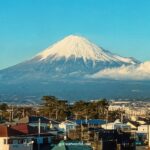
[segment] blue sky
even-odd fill
[[[53,43],[59,40],[68,35],[73,34],[81,35],[86,37],[95,43],[115,53],[119,54],[123,56],[132,56],[142,61],[150,60],[150,10],[149,8],[150,4],[149,0],[78,0],[0,0],[0,69],[10,66],[30,58]]]

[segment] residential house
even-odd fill
[[[126,124],[130,126],[132,131],[136,131],[137,130],[139,125],[141,125],[139,123],[135,121],[129,121],[131,120],[127,121],[127,123]]]
[[[33,150],[33,141],[31,136],[28,136],[21,132],[17,130],[10,127],[0,125],[0,150]]]
[[[88,125],[88,127],[100,127],[107,122],[105,120],[97,119],[90,119],[88,120],[77,120],[75,121],[77,125]]]
[[[130,132],[131,131],[131,127],[129,125],[122,123],[118,120],[116,120],[116,121],[111,123],[103,124],[102,127],[103,128],[107,130],[120,130],[124,132]]]
[[[140,125],[139,127],[138,125],[137,133],[144,134],[148,134],[149,130],[150,130],[150,126],[148,125]]]
[[[30,126],[27,124],[16,124],[18,125],[8,126],[10,127],[2,125],[0,127],[0,150],[37,150],[38,144],[39,144],[45,147],[49,147],[52,142],[56,137],[55,135],[48,132],[45,132],[41,127],[40,129],[40,133],[39,130],[37,127]]]
[[[70,130],[74,130],[75,129],[77,124],[73,121],[67,120],[64,121],[59,124],[60,131],[61,130],[65,132],[69,132]]]
[[[41,128],[42,128],[46,131],[50,131],[48,130],[51,129],[55,130],[56,128],[56,131],[59,127],[59,122],[55,121],[56,120],[49,119],[45,117],[39,116],[27,116],[21,119],[16,123],[21,124],[27,124],[33,127],[38,127],[39,123],[40,120],[40,124]]]

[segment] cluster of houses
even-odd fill
[[[145,123],[139,120],[139,122],[134,121],[130,121],[123,123],[118,120],[114,122],[108,123],[107,121],[98,119],[82,120],[67,120],[60,122],[47,118],[39,116],[28,116],[26,117],[11,123],[6,122],[0,125],[0,150],[38,150],[38,148],[45,150],[50,149],[56,149],[60,143],[64,143],[64,146],[68,146],[69,150],[68,141],[72,142],[77,140],[87,144],[82,146],[86,148],[88,144],[89,149],[98,149],[103,150],[111,148],[112,150],[118,147],[122,150],[128,149],[134,150],[136,146],[135,145],[135,133],[146,139],[149,131],[149,129]],[[138,124],[143,123],[140,125]]]
[[[18,121],[17,122],[0,124],[0,150],[21,150],[19,149],[26,150],[30,150],[37,149],[38,145],[50,145],[50,144],[55,137],[56,132],[49,132],[48,125],[50,125],[50,120],[44,117],[38,117],[33,116],[29,117],[26,117]]]
[[[137,102],[131,101],[114,101],[110,103],[109,107],[109,111],[121,111],[125,113],[126,115],[126,116],[130,117],[131,116],[140,116],[144,117],[150,112],[149,105],[150,107],[150,103],[149,102],[145,102],[135,101]]]

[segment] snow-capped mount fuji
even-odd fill
[[[72,35],[68,36],[62,40],[53,45],[49,47],[45,50],[37,55],[41,61],[44,60],[51,59],[52,61],[54,60],[58,60],[64,58],[65,58],[66,61],[73,58],[74,60],[79,59],[83,59],[83,60],[85,63],[90,60],[94,62],[100,62],[98,61],[107,62],[113,62],[129,64],[137,64],[135,63],[139,62],[132,58],[128,58],[122,57],[115,55],[108,51],[107,51],[100,47],[94,44],[85,38],[80,36],[79,36]]]
[[[105,68],[118,67],[122,65],[127,65],[136,64],[140,62],[132,58],[128,58],[119,56],[107,51],[100,47],[94,44],[88,40],[86,38],[74,35],[71,35],[66,37],[60,41],[47,48],[47,49],[38,54],[30,60],[27,61],[6,69],[0,71],[0,77],[3,81],[4,79],[8,80],[12,80],[14,82],[15,78],[18,81],[30,80],[39,79],[44,79],[48,80],[53,79],[74,77],[77,78],[83,78],[85,74],[86,75],[89,74],[93,74]]]
[[[46,49],[29,60],[8,68],[0,70],[0,98],[4,100],[8,101],[16,100],[16,102],[21,101],[38,100],[44,95],[53,95],[60,98],[72,100],[81,99],[94,99],[102,97],[110,98],[121,97],[127,98],[130,97],[134,97],[134,93],[131,91],[141,91],[135,95],[143,96],[147,95],[150,96],[149,90],[150,86],[149,82],[127,81],[106,79],[104,78],[100,79],[86,78],[104,69],[121,67],[123,65],[124,67],[132,65],[139,66],[140,62],[133,58],[122,57],[118,55],[112,53],[94,44],[85,38],[80,36],[70,35],[59,41]]]
[[[47,49],[36,55],[32,60],[36,62],[36,66],[38,66],[37,63],[41,65],[40,66],[39,69],[40,67],[45,70],[46,70],[47,73],[47,68],[51,73],[53,77],[55,77],[60,75],[64,77],[73,76],[77,76],[79,77],[88,74],[94,73],[102,69],[109,67],[117,67],[123,65],[127,65],[136,64],[140,62],[138,61],[133,58],[128,58],[119,56],[107,51],[93,43],[83,37],[74,35],[71,35],[66,37],[60,41],[47,48]],[[44,64],[42,68],[41,64]]]

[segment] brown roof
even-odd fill
[[[16,125],[11,127],[11,128],[16,130],[24,134],[34,134],[38,133],[38,128],[36,127],[32,127],[26,124],[18,124]]]
[[[0,137],[7,137],[12,136],[23,135],[23,133],[14,129],[10,127],[0,125]]]
[[[4,125],[0,125],[0,137],[7,137],[14,136],[18,136],[23,135],[21,136],[26,135],[31,135],[35,134],[34,135],[38,134],[38,127],[33,127],[27,124],[16,124],[18,125],[8,126]],[[41,133],[46,133],[46,132],[41,126]]]

